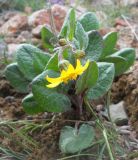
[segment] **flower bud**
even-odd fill
[[[65,46],[67,43],[66,39],[63,38],[59,40],[60,47],[61,46]]]
[[[81,58],[85,56],[85,52],[82,50],[76,50],[74,54],[76,58]]]
[[[67,70],[69,65],[70,64],[68,60],[61,60],[60,62],[59,60],[58,66],[60,70]]]

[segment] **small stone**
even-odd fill
[[[31,26],[35,27],[39,25],[50,25],[50,17],[49,13],[47,9],[42,9],[40,10],[35,12],[30,15],[28,19],[28,24]],[[55,25],[57,30],[60,31],[61,28],[64,21],[64,19],[66,15],[66,8],[63,6],[56,4],[54,5],[53,5],[51,9],[52,11],[53,16]]]
[[[13,96],[7,96],[6,98],[5,96],[5,101],[10,103],[14,101],[15,99],[15,97]]]
[[[17,15],[16,15],[11,18],[0,27],[0,34],[3,35],[12,35],[18,32],[22,29],[26,27],[27,27],[27,16],[19,14]]]
[[[15,41],[17,42],[15,43],[25,43],[30,41],[32,37],[32,35],[29,31],[25,30],[27,31],[22,31],[18,36]]]
[[[109,106],[110,110],[110,114],[112,121],[116,123],[116,124],[120,126],[125,125],[128,123],[128,117],[125,111],[124,106],[124,101],[122,101],[117,104],[113,104]]]
[[[37,38],[41,38],[41,30],[43,26],[46,26],[44,25],[39,25],[35,27],[32,31],[32,35]]]
[[[8,55],[11,57],[13,57],[13,55],[16,50],[19,46],[21,44],[17,44],[11,43],[13,44],[9,44],[8,47]]]

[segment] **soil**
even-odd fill
[[[118,103],[119,101],[124,100],[126,109],[128,114],[129,115],[131,124],[135,129],[137,133],[137,139],[138,137],[138,61],[136,61],[134,65],[131,69],[131,71],[127,73],[122,75],[115,80],[117,81],[113,83],[112,90],[112,100],[114,103]]]

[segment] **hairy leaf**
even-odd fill
[[[100,63],[96,63],[98,64],[99,72],[99,77],[97,83],[94,87],[91,87],[88,91],[87,95],[86,96],[87,98],[93,100],[91,99],[96,99],[101,97],[102,96],[108,91],[112,84],[114,76],[115,71],[114,70],[114,65],[112,63],[98,62]]]
[[[107,56],[113,54],[114,49],[117,41],[117,32],[110,32],[103,37],[103,42],[104,46],[102,54],[100,58],[101,59],[102,59]]]
[[[31,83],[27,80],[19,69],[17,63],[13,63],[11,64],[6,67],[5,74],[6,78],[9,80],[11,85],[18,91],[23,93],[27,93],[29,90],[29,83]]]
[[[94,129],[90,125],[86,124],[82,124],[78,130],[75,128],[73,128],[69,126],[65,126],[61,131],[59,143],[60,150],[64,153],[75,153],[80,152],[84,149],[88,148],[92,143],[95,135]]]
[[[99,29],[99,22],[95,14],[96,13],[90,12],[88,12],[86,13],[80,17],[79,21],[82,25],[85,31],[87,32],[92,30],[96,30]]]
[[[82,26],[78,21],[76,27],[75,36],[76,38],[79,43],[80,48],[78,49],[85,50],[87,48],[89,39],[88,40],[88,35],[84,30]]]
[[[71,105],[70,101],[68,97],[61,93],[57,92],[58,88],[53,88],[55,89],[50,88],[50,89],[46,87],[46,84],[48,84],[45,77],[48,75],[50,77],[58,77],[58,73],[54,72],[49,70],[50,71],[45,71],[34,79],[32,83],[32,91],[34,96],[36,100],[39,104],[39,106],[43,108],[45,111],[52,112],[63,112],[67,111],[71,109]]]
[[[76,83],[76,92],[77,94],[81,93],[87,89],[95,85],[98,79],[98,67],[96,63],[97,62],[90,62],[88,69],[80,76]]]
[[[36,47],[32,45],[28,44],[21,44],[19,48],[16,51],[16,57],[19,68],[24,75],[28,80],[32,80],[32,79],[43,71],[50,57],[50,55],[42,51]]]
[[[89,60],[97,61],[102,53],[103,49],[103,42],[102,38],[98,32],[96,31],[91,31],[88,36],[89,36],[89,41],[88,46],[86,50],[86,59],[91,59]]]
[[[31,93],[25,97],[22,101],[22,104],[25,111],[26,112],[29,114],[36,114],[42,112],[44,112],[44,109],[43,108],[39,106],[39,102],[38,104],[34,98],[33,94]]]

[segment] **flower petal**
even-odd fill
[[[63,70],[61,72],[61,77],[65,77],[67,75],[67,71]]]
[[[67,71],[68,75],[70,73],[73,73],[75,70],[72,64],[69,64]]]
[[[76,71],[77,70],[79,70],[82,66],[79,59],[77,59]]]
[[[84,71],[88,68],[90,61],[88,59],[86,63],[83,67],[83,71]]]
[[[61,82],[56,82],[58,83],[53,83],[46,85],[48,88],[53,88],[58,86]]]
[[[47,74],[46,80],[51,83],[56,83],[60,82],[61,84],[62,81],[60,77],[54,78],[47,77],[49,76]]]
[[[78,68],[76,68],[76,74],[79,75],[80,75],[88,68],[89,64],[89,60],[87,60],[86,64],[83,66],[79,65],[81,66]]]

